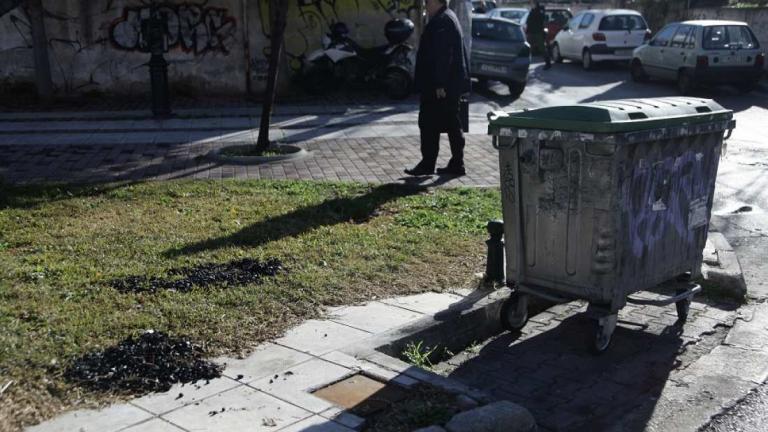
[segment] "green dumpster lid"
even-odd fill
[[[591,133],[614,133],[653,129],[695,123],[728,120],[732,119],[732,111],[724,108],[711,99],[683,97],[630,99],[594,102],[574,105],[556,106],[505,113],[500,112],[489,113],[489,130],[492,134],[500,128],[523,128],[557,130]]]

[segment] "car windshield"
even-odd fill
[[[472,25],[472,30],[473,38],[502,41],[519,42],[525,41],[523,33],[519,25],[497,21],[481,20],[473,20]]]
[[[759,44],[756,38],[747,26],[739,25],[718,25],[705,27],[703,35],[703,41],[702,45],[704,49],[712,50],[723,49],[754,49],[759,48]]]
[[[621,31],[642,30],[646,30],[647,26],[644,19],[638,15],[611,15],[603,18],[602,19],[599,26],[599,30],[604,31]]]
[[[516,21],[520,21],[521,18],[525,15],[526,11],[522,10],[504,10],[500,11],[500,17]]]
[[[547,22],[552,22],[558,24],[556,25],[564,26],[572,16],[570,12],[566,10],[553,10],[546,12]]]

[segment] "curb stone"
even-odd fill
[[[747,289],[741,265],[734,250],[728,242],[724,235],[718,232],[709,232],[706,245],[703,253],[702,274],[705,281],[714,286],[723,294],[734,299],[741,301],[747,297]]]

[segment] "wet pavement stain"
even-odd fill
[[[73,361],[64,374],[65,379],[81,386],[100,391],[109,391],[126,394],[138,394],[168,391],[173,384],[194,382],[200,380],[208,380],[220,377],[223,367],[203,359],[203,349],[186,339],[173,337],[161,332],[148,331],[137,337],[129,337],[118,344],[101,351],[90,353]]]
[[[214,285],[239,286],[254,283],[261,283],[264,277],[274,277],[281,271],[285,270],[281,261],[275,258],[271,258],[263,262],[252,259],[244,259],[221,264],[204,264],[193,267],[186,267],[169,271],[166,278],[159,277],[131,276],[125,278],[112,280],[110,284],[113,288],[122,293],[140,293],[144,292],[153,293],[165,290],[184,292],[189,291],[196,287],[208,287]]]

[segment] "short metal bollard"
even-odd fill
[[[487,223],[487,228],[490,238],[486,241],[487,247],[487,261],[485,275],[485,280],[504,283],[505,279],[504,260],[504,239],[503,241],[504,228],[503,221],[499,220],[492,220]]]

